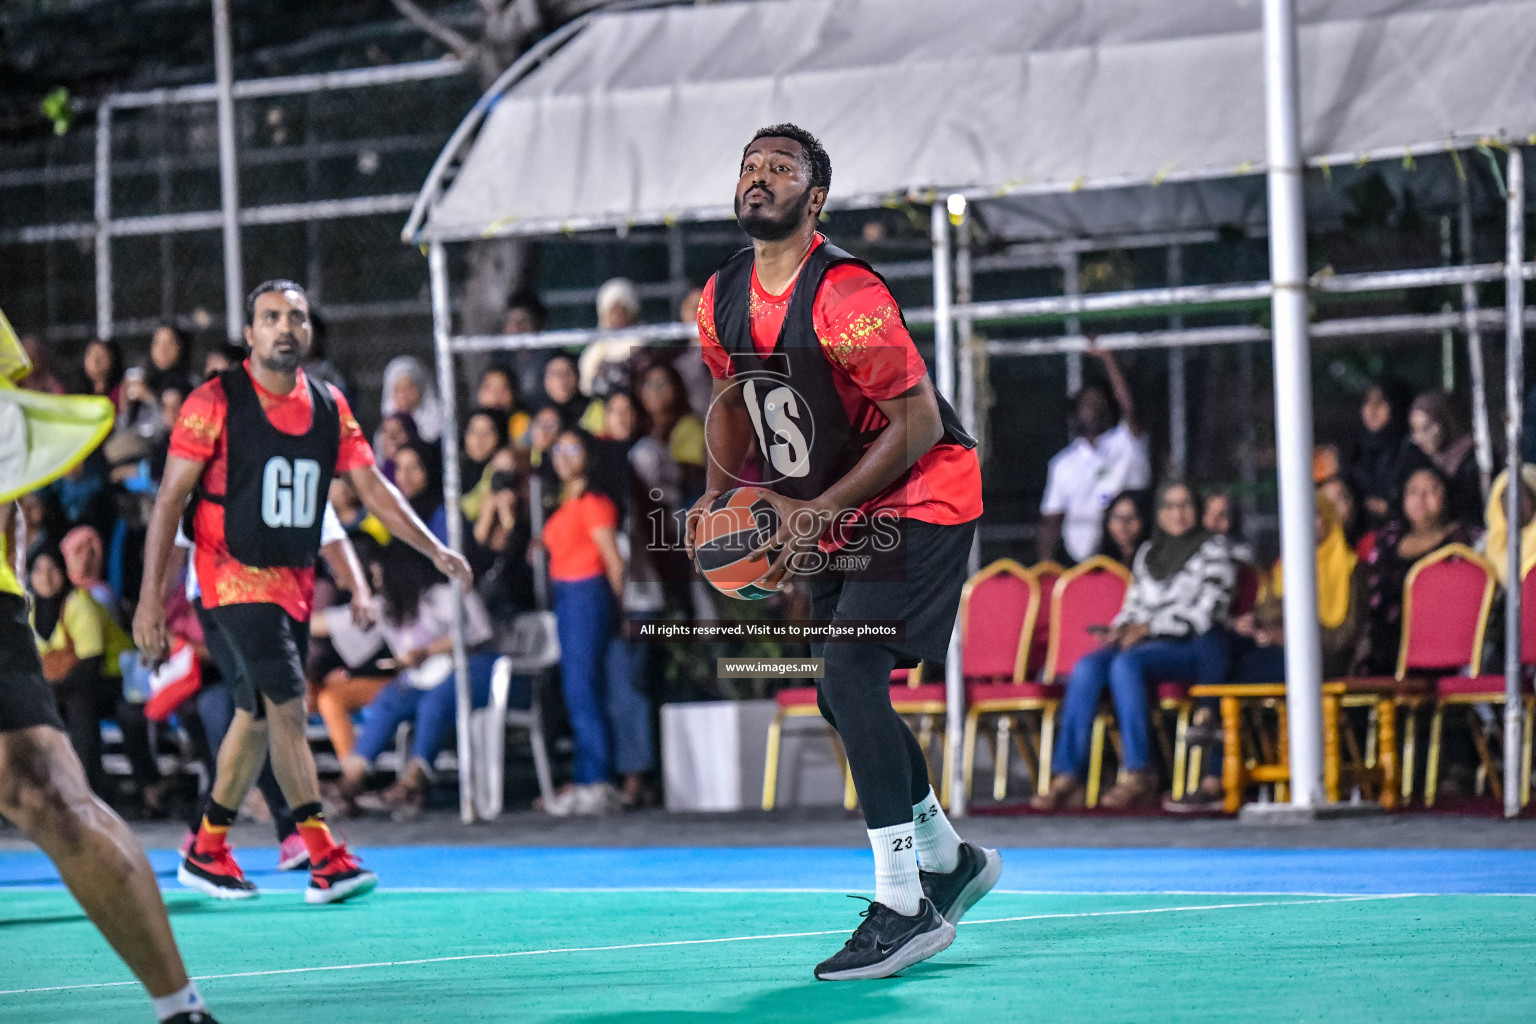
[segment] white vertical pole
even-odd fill
[[[967,309],[974,298],[974,274],[968,204],[961,194],[950,195],[947,205],[956,234],[955,245],[955,290],[958,311],[956,317],[959,368],[957,412],[962,424],[973,437],[980,437],[978,425],[979,413],[977,393],[974,321]],[[967,573],[972,576],[979,570],[981,554],[979,536],[973,538],[967,565]]]
[[[1478,319],[1479,305],[1476,283],[1464,283],[1462,287],[1462,302],[1466,325],[1471,391],[1471,415],[1476,457],[1480,475],[1481,492],[1485,500],[1489,494],[1494,463],[1488,408],[1483,342]],[[1468,183],[1463,176],[1459,180],[1459,225],[1463,265],[1471,265],[1473,261],[1473,230]]]
[[[95,167],[94,190],[96,333],[99,338],[109,339],[113,332],[112,275],[110,220],[111,212],[111,139],[112,105],[108,100],[98,107],[95,142]]]
[[[1176,345],[1168,350],[1170,465],[1171,475],[1176,478],[1187,478],[1188,460],[1188,419],[1185,362],[1185,349]],[[1166,278],[1169,287],[1176,287],[1183,284],[1182,246],[1177,242],[1168,247],[1166,261]],[[1173,331],[1184,327],[1184,315],[1176,313],[1169,316],[1169,326]]]
[[[1080,266],[1079,253],[1073,249],[1062,256],[1060,265],[1063,273],[1063,295],[1070,297],[1075,297],[1081,294],[1079,270]],[[1069,396],[1076,395],[1083,388],[1084,366],[1083,356],[1081,352],[1074,351],[1068,353],[1066,358],[1067,392]],[[1074,336],[1081,333],[1081,319],[1076,316],[1068,316],[1065,321],[1065,333]]]
[[[244,296],[241,241],[238,215],[240,202],[239,193],[233,89],[233,63],[230,33],[229,0],[212,0],[213,8],[217,102],[217,131],[219,154],[221,203],[223,226],[223,250],[226,305],[226,328],[228,340],[238,343],[243,337],[243,310]]]
[[[1299,134],[1298,52],[1294,0],[1264,0],[1264,41],[1272,309],[1283,566],[1285,577],[1284,610],[1287,638],[1285,653],[1292,805],[1315,808],[1325,800],[1322,782],[1321,667],[1315,552],[1315,500],[1310,468],[1313,444],[1302,162]]]
[[[457,551],[463,551],[462,518],[459,509],[462,487],[457,447],[456,385],[451,347],[452,327],[449,283],[445,251],[441,242],[432,242],[428,254],[434,344],[439,393],[443,408],[442,441],[444,468],[444,504],[447,514],[448,546]],[[470,714],[471,695],[464,627],[464,586],[456,579],[452,584],[454,597],[451,628],[456,696],[456,722],[461,820],[468,825],[475,820],[472,795]]]
[[[1507,454],[1506,515],[1508,542],[1508,584],[1506,596],[1505,678],[1506,688],[1504,758],[1504,815],[1511,819],[1520,813],[1520,783],[1522,738],[1521,673],[1522,582],[1520,572],[1522,562],[1520,521],[1521,439],[1524,395],[1523,336],[1524,297],[1523,293],[1524,213],[1523,156],[1520,147],[1510,148],[1507,171],[1506,342],[1506,434]]]
[[[953,404],[955,396],[954,330],[952,296],[950,225],[945,203],[934,202],[931,216],[931,236],[934,276],[935,352],[935,374],[938,391]],[[961,747],[965,702],[959,626],[957,621],[952,632],[945,662],[946,707],[945,760],[950,769],[949,788],[951,794],[950,817],[965,817],[966,797],[962,784]]]

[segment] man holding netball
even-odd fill
[[[888,977],[945,949],[954,939],[954,923],[995,884],[1001,869],[998,853],[961,842],[938,804],[918,741],[890,704],[889,677],[898,662],[943,661],[952,632],[975,526],[983,507],[976,444],[932,384],[885,282],[867,265],[832,245],[815,228],[830,189],[831,161],[817,138],[793,124],[760,129],[744,151],[734,198],[737,220],[754,244],[731,258],[707,284],[697,315],[703,354],[715,379],[707,432],[709,456],[707,492],[690,514],[688,544],[692,554],[700,519],[714,498],[743,482],[737,477],[755,444],[767,499],[778,513],[779,531],[761,550],[776,553],[759,587],[772,590],[788,578],[805,578],[811,589],[813,619],[847,623],[900,619],[905,637],[876,643],[826,642],[812,653],[825,658],[825,677],[818,686],[820,711],[840,735],[864,812],[876,863],[876,895],[848,944],[814,971],[823,981]]]

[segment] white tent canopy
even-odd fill
[[[743,143],[761,125],[790,119],[819,134],[834,159],[831,206],[859,208],[936,190],[968,192],[973,198],[1244,176],[1265,170],[1262,37],[1258,0],[1181,0],[1178,4],[1101,0],[779,0],[598,13],[513,71],[474,110],[433,171],[405,233],[411,242],[539,234],[681,220],[730,219],[729,199]],[[1536,0],[1313,0],[1301,4],[1302,146],[1312,163],[1341,163],[1470,146],[1483,137],[1524,142],[1536,132]]]

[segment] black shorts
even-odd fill
[[[53,691],[44,676],[29,618],[27,600],[21,596],[9,593],[0,593],[0,733],[44,725],[63,730],[64,725],[57,708]]]
[[[895,652],[899,663],[915,664],[919,659],[941,664],[946,658],[967,570],[976,524],[936,525],[909,519],[899,520],[900,541],[888,551],[870,545],[868,563],[853,562],[861,552],[851,550],[840,564],[858,567],[825,574],[811,582],[812,618],[819,621],[901,620],[905,625],[905,639],[883,644]],[[812,656],[821,657],[824,644],[813,644]]]
[[[306,688],[304,665],[308,655],[309,624],[292,618],[281,606],[269,603],[235,604],[206,609],[199,604],[196,610],[204,631],[206,644],[222,678],[228,682],[235,706],[259,718],[264,717],[264,708],[256,698],[259,693],[276,705],[304,695]]]

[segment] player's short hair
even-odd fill
[[[254,314],[256,301],[261,295],[274,292],[296,291],[302,296],[307,297],[303,286],[294,281],[287,279],[271,279],[263,282],[255,287],[248,295],[245,302],[245,322],[248,327],[254,324]]]
[[[767,137],[779,137],[788,138],[800,143],[810,170],[810,187],[830,188],[832,169],[830,158],[819,139],[804,129],[792,123],[780,123],[760,128],[744,148],[742,158],[744,164],[746,153],[757,140]]]

